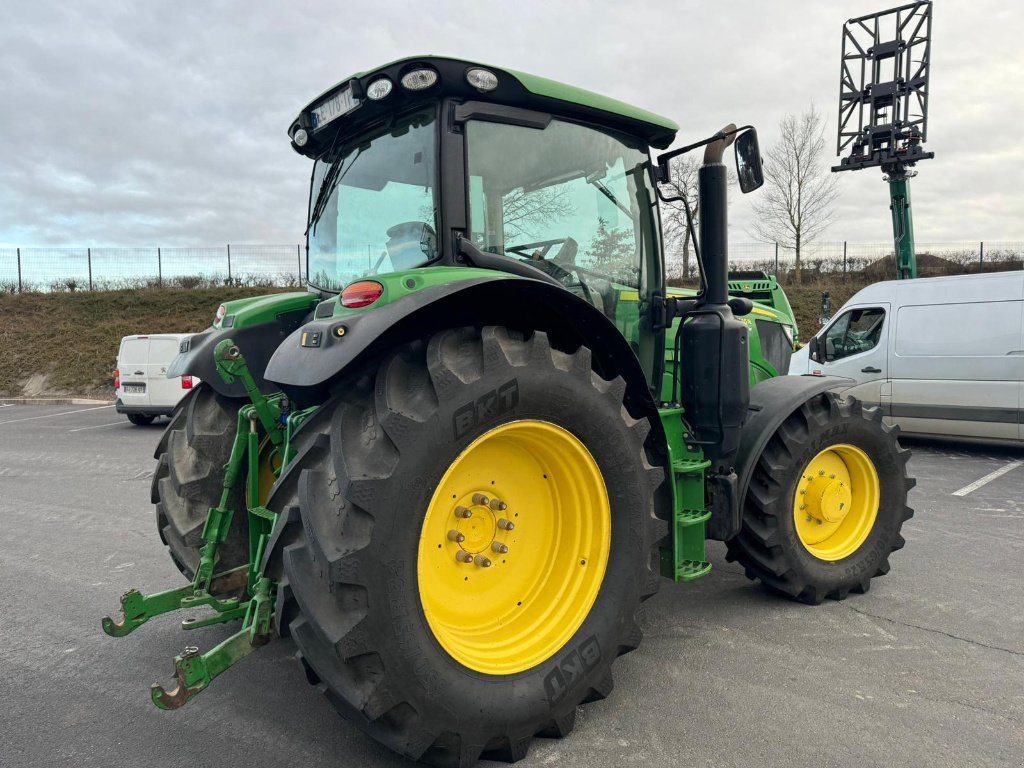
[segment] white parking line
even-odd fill
[[[32,420],[50,418],[65,415],[109,408],[113,408],[115,405],[105,405],[96,407],[74,410],[51,414],[49,414],[4,421],[0,422],[0,426],[6,424],[22,422]]]
[[[9,404],[0,404],[0,408],[12,407],[15,404],[11,403],[7,403]]]
[[[69,433],[101,428],[112,426],[123,425],[127,424],[127,420],[121,420],[117,422],[96,425],[83,427],[69,430]]]
[[[1013,461],[994,471],[974,482],[954,492],[953,496],[963,497],[994,480],[1023,465],[1024,461]]]

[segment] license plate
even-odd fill
[[[351,88],[347,87],[320,104],[311,111],[312,126],[314,130],[319,129],[331,121],[346,114],[358,106],[358,101],[352,94]]]
[[[145,384],[123,384],[122,386],[124,394],[141,394],[145,393],[146,388]]]

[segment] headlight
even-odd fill
[[[788,325],[782,324],[782,328],[783,332],[787,339],[789,343],[790,347],[793,347],[794,339],[793,328]]]
[[[469,84],[475,88],[483,92],[488,92],[494,90],[498,84],[498,79],[495,74],[487,70],[479,68],[472,68],[466,72],[466,79]]]
[[[430,87],[436,83],[438,79],[438,74],[435,70],[426,68],[412,70],[401,77],[401,83],[404,88],[415,91],[424,90]]]
[[[390,80],[386,78],[379,78],[368,85],[366,92],[367,97],[372,100],[380,100],[386,97],[392,90],[392,84]]]

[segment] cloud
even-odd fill
[[[756,124],[765,146],[774,140],[779,119],[815,103],[829,118],[829,137],[835,129],[840,29],[846,15],[880,9],[800,0],[772,3],[741,0],[724,6],[698,2],[458,2],[366,4],[327,2],[256,4],[245,2],[167,3],[83,2],[56,4],[7,0],[0,21],[0,244],[199,245],[233,242],[301,242],[310,163],[290,150],[284,131],[305,102],[348,75],[414,53],[452,54],[545,75],[625,100],[677,119],[684,140],[695,140],[731,121]],[[1011,88],[1024,79],[1024,58],[1017,52],[1022,14],[994,1],[945,0],[935,11],[931,121],[928,147],[938,158],[921,164],[912,188],[918,240],[1024,239],[1024,195],[1019,188],[1022,158],[1010,127],[1019,124],[1022,107]],[[891,237],[887,195],[878,169],[843,174],[837,218],[825,238],[884,241]],[[737,199],[731,207],[734,239],[746,240],[750,200]]]

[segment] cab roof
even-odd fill
[[[295,150],[312,157],[319,155],[339,131],[349,134],[366,129],[408,106],[443,97],[452,97],[475,101],[484,101],[548,113],[595,124],[637,137],[656,148],[665,148],[672,143],[680,126],[670,119],[615,99],[567,84],[522,72],[454,58],[427,55],[401,59],[371,70],[354,74],[325,91],[305,106],[288,130],[289,136],[293,138],[299,129],[305,129],[310,140],[302,148],[293,143]],[[348,111],[324,124],[313,114],[349,88],[355,103]],[[401,86],[401,78],[412,70],[430,68],[438,74],[437,82],[424,90],[410,91]],[[497,87],[484,93],[468,83],[465,73],[474,68],[486,69],[497,77]],[[377,102],[366,97],[367,86],[383,77],[392,82],[391,92]]]

